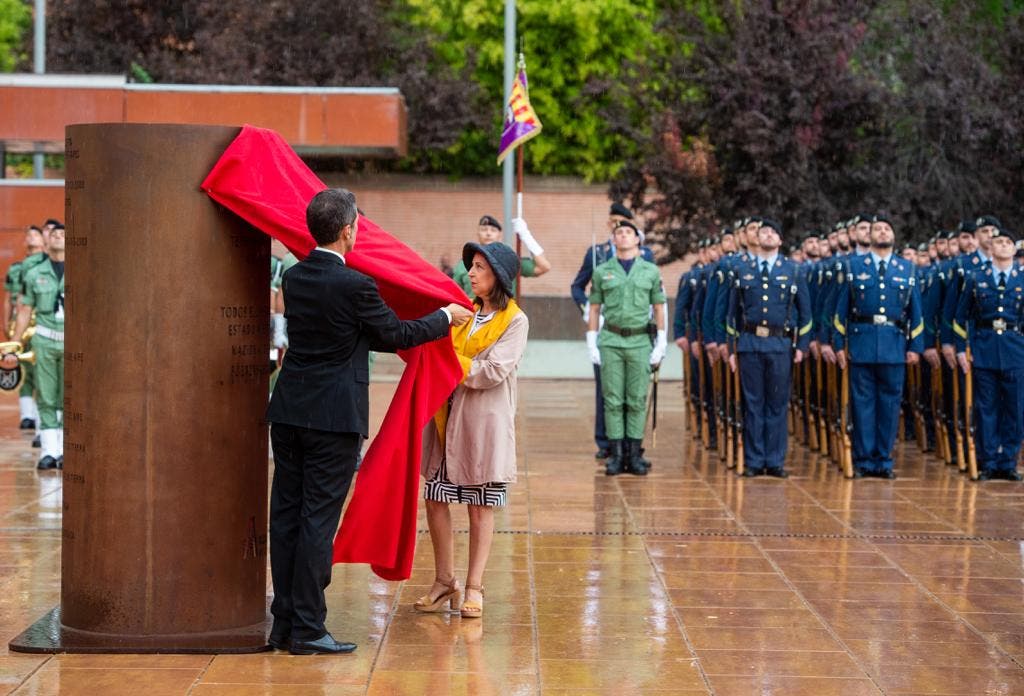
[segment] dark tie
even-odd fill
[[[998,278],[998,285],[1000,290],[1005,289],[1006,281],[1006,276],[1005,272],[1001,271],[1000,270]]]
[[[768,269],[768,262],[765,260],[763,260],[761,266],[761,273],[762,279],[767,279],[769,274]]]
[[[878,269],[879,279],[883,282],[885,279],[886,264],[884,260],[880,260],[878,264]]]

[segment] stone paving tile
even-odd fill
[[[27,435],[16,430],[16,402],[0,397],[0,635],[0,694],[194,694],[198,696],[398,694],[778,694],[786,696],[838,694],[1024,694],[1024,614],[1020,584],[1024,578],[1024,487],[1001,483],[971,484],[954,470],[899,445],[896,482],[845,480],[826,460],[793,445],[787,480],[739,479],[686,434],[678,383],[663,390],[657,447],[647,447],[655,468],[647,477],[605,477],[590,440],[593,387],[592,381],[523,381],[520,386],[519,473],[508,508],[499,512],[487,575],[484,619],[464,620],[457,614],[418,615],[410,606],[431,584],[434,574],[428,536],[421,532],[409,581],[383,582],[363,566],[336,566],[328,594],[328,629],[360,645],[352,656],[307,659],[277,651],[250,655],[26,655],[6,651],[6,642],[60,601],[61,473],[36,473]],[[464,579],[468,540],[466,515],[454,513],[457,575]],[[395,384],[371,384],[371,420],[379,424]]]

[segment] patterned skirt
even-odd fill
[[[493,482],[476,485],[455,485],[447,479],[446,460],[442,459],[441,465],[436,473],[424,485],[424,499],[446,503],[458,503],[494,507],[506,506],[507,496],[507,484],[502,482]]]

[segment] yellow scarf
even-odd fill
[[[452,343],[463,370],[463,380],[468,376],[473,358],[492,345],[503,335],[513,319],[521,310],[514,300],[510,299],[505,309],[496,312],[488,322],[480,326],[477,331],[469,335],[475,321],[469,321],[460,326],[452,327],[451,332]],[[449,414],[449,402],[446,400],[434,417],[435,424],[442,447],[444,447],[446,430]]]

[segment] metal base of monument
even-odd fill
[[[194,634],[142,635],[125,635],[82,631],[61,625],[61,606],[56,606],[15,638],[8,644],[11,651],[25,653],[129,653],[235,654],[254,653],[269,650],[266,639],[271,623],[271,616],[261,623],[224,631]]]

